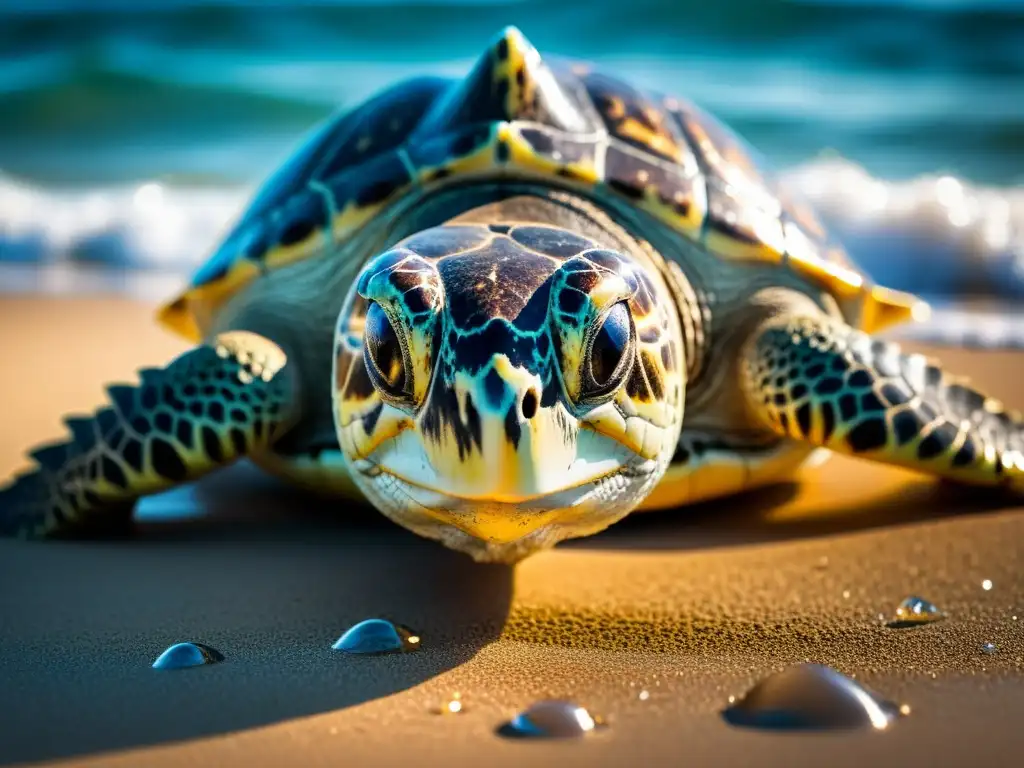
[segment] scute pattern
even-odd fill
[[[328,151],[326,147],[310,177],[315,179],[326,180],[345,170],[352,168],[369,158],[392,151],[401,146],[420,123],[426,111],[450,86],[449,79],[438,77],[420,77],[404,82],[401,87],[388,89],[357,108],[335,134]]]
[[[782,207],[773,191],[775,181],[753,155],[753,151],[730,130],[695,105],[674,98],[666,100],[665,104],[680,130],[688,137],[695,149],[707,178],[708,214],[706,241],[710,248],[732,258],[781,261],[785,248],[780,217]]]
[[[502,378],[496,375],[486,403],[463,402],[457,397],[456,376],[487,378],[496,348],[507,351],[509,366],[540,378],[539,405],[545,408],[567,397],[571,404],[580,401],[580,374],[589,333],[597,316],[617,302],[627,301],[637,337],[633,374],[616,396],[617,417],[627,422],[638,415],[655,426],[668,427],[677,419],[683,393],[678,368],[681,357],[669,331],[670,309],[654,300],[658,289],[619,254],[560,229],[528,225],[498,227],[447,225],[409,237],[368,265],[356,288],[362,301],[401,301],[405,310],[394,315],[415,317],[405,329],[417,388],[413,408],[424,402],[425,411],[417,416],[426,437],[440,444],[454,439],[460,461],[481,450],[479,432],[474,430],[473,408],[511,408]],[[335,353],[339,398],[348,417],[345,425],[361,422],[361,430],[341,432],[356,442],[355,455],[367,455],[377,444],[409,425],[368,419],[382,404],[366,373],[359,331],[366,307],[358,302],[342,311]],[[647,446],[637,418],[636,451],[653,453],[655,445]],[[431,301],[410,300],[410,287],[431,292]],[[518,419],[508,418],[508,440],[517,442]],[[428,303],[430,309],[417,315],[409,310]],[[442,304],[445,319],[439,332]],[[435,371],[425,361],[432,358]]]
[[[704,180],[695,175],[687,176],[679,166],[666,165],[622,146],[612,144],[607,147],[605,158],[605,183],[613,190],[676,229],[693,238],[699,237],[706,213],[707,203]]]
[[[416,169],[419,183],[425,185],[462,174],[469,175],[493,168],[498,159],[497,130],[495,124],[481,123],[459,128],[447,134],[425,136],[407,147],[406,152],[410,165]]]
[[[383,207],[386,202],[396,197],[411,186],[413,181],[406,163],[399,152],[392,151],[369,159],[364,163],[343,173],[335,179],[323,182],[322,186],[330,200],[333,213],[333,233],[335,241],[339,241],[354,229],[364,223]]]
[[[659,103],[627,83],[600,72],[590,71],[582,75],[581,79],[600,114],[611,136],[631,146],[680,166],[687,172],[695,163],[693,153],[686,140]]]
[[[662,98],[666,109],[694,148],[706,182],[708,212],[703,233],[703,244],[711,251],[725,258],[780,264],[834,295],[848,323],[868,331],[875,331],[923,315],[927,307],[913,296],[873,285],[853,262],[842,247],[831,238],[809,205],[794,191],[782,185],[765,160],[733,131],[696,105],[676,97]]]
[[[197,273],[189,290],[161,309],[160,320],[181,334],[198,340],[223,301],[261,274],[296,261],[321,255],[413,190],[428,190],[477,178],[528,178],[579,191],[596,198],[614,197],[651,214],[656,220],[726,259],[780,264],[834,294],[848,320],[869,330],[908,319],[919,307],[914,297],[873,287],[829,237],[808,206],[779,186],[763,161],[734,133],[692,103],[642,91],[610,75],[555,59],[549,63],[512,27],[497,36],[464,79],[420,78],[394,86],[348,114],[330,119],[264,187],[226,242]]]

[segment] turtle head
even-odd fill
[[[557,541],[600,531],[633,509],[660,479],[676,446],[681,424],[685,378],[679,324],[662,280],[628,257],[561,228],[529,225],[448,225],[423,230],[370,261],[362,270],[341,312],[335,343],[334,415],[342,450],[355,481],[377,508],[401,525],[484,560],[513,561]]]

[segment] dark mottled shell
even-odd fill
[[[196,340],[222,302],[260,275],[299,260],[318,256],[410,191],[480,177],[525,177],[629,202],[725,260],[775,264],[795,271],[833,294],[850,320],[870,329],[906,318],[916,305],[913,297],[872,286],[841,249],[833,243],[810,207],[780,186],[764,161],[732,131],[692,103],[647,92],[587,66],[545,59],[512,27],[499,34],[464,79],[420,78],[400,83],[353,110],[327,120],[262,187],[243,217],[179,298],[162,308],[160,319],[177,332]]]

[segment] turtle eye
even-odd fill
[[[404,350],[399,335],[384,309],[377,302],[372,302],[366,312],[364,331],[365,358],[367,362],[367,369],[376,387],[386,396],[392,399],[406,400],[410,397],[411,381],[407,372]]]
[[[631,355],[627,354],[631,350],[632,329],[629,311],[624,302],[618,302],[600,319],[596,330],[593,334],[584,363],[582,397],[589,400],[606,395],[618,387],[625,378],[630,368]]]

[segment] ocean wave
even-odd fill
[[[92,263],[143,270],[162,269],[186,273],[198,265],[216,242],[231,219],[241,211],[251,191],[241,188],[171,187],[154,182],[84,190],[47,190],[0,176],[0,262],[31,264]]]
[[[779,165],[792,166],[826,145],[862,163],[876,175],[909,177],[940,167],[956,176],[1005,185],[1024,183],[1024,170],[1011,160],[1024,154],[1024,102],[1018,97],[1024,72],[1024,7],[995,0],[730,0],[727,10],[703,0],[633,0],[626,15],[614,0],[304,0],[291,3],[227,0],[95,0],[6,0],[0,12],[0,170],[47,185],[108,183],[166,173],[248,184],[271,169],[259,161],[288,147],[294,136],[335,109],[346,109],[402,78],[424,74],[463,75],[500,27],[517,24],[543,52],[588,60],[646,87],[691,98],[724,120]]]
[[[856,164],[835,156],[803,164],[784,173],[781,179],[810,201],[857,262],[870,276],[889,286],[930,296],[951,297],[977,296],[1010,301],[1024,298],[1024,187],[984,187],[945,174],[928,175],[901,181],[876,179]]]
[[[810,200],[867,274],[883,284],[933,297],[984,297],[1000,300],[1024,299],[1024,187],[995,188],[973,185],[951,176],[933,175],[898,182],[874,178],[861,167],[840,157],[825,157],[782,172],[782,183]],[[242,212],[253,190],[247,187],[172,186],[155,182],[82,190],[49,190],[0,176],[0,261],[30,263],[81,262],[186,272],[198,266],[230,224]]]
[[[934,175],[903,181],[879,180],[848,160],[832,156],[785,170],[781,181],[811,201],[865,272],[882,284],[921,294],[934,304],[933,318],[926,324],[902,329],[898,335],[927,341],[985,347],[1024,347],[1024,188],[979,187],[950,176]],[[171,295],[206,257],[249,201],[252,189],[241,186],[206,187],[171,186],[154,182],[86,190],[49,190],[0,177],[0,292],[85,293],[116,292],[156,301]]]

